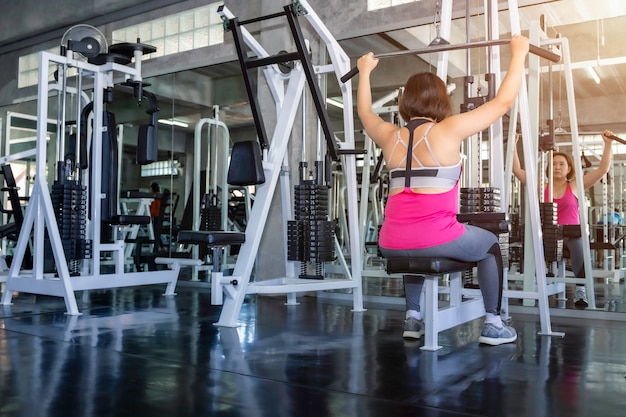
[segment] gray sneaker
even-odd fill
[[[405,319],[404,324],[404,328],[403,337],[406,338],[417,339],[421,338],[424,334],[424,325],[423,320],[419,320],[411,317]]]
[[[584,308],[588,307],[588,302],[586,292],[586,287],[582,286],[576,286],[574,299],[574,303],[576,307],[580,308]]]
[[[490,323],[485,323],[484,327],[478,340],[479,343],[491,345],[499,345],[514,342],[517,338],[516,330],[512,327],[506,326],[499,328],[494,325]]]

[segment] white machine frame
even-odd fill
[[[347,186],[347,205],[350,235],[351,274],[345,278],[328,278],[321,280],[300,279],[296,277],[294,261],[288,261],[286,248],[285,255],[286,277],[251,281],[252,272],[273,196],[280,177],[283,217],[292,215],[290,177],[283,172],[283,164],[288,158],[287,149],[297,111],[305,85],[305,73],[301,65],[296,65],[287,77],[274,65],[264,67],[263,72],[276,105],[276,125],[281,127],[274,130],[269,151],[265,152],[264,161],[265,183],[258,186],[245,234],[246,238],[239,252],[232,276],[224,277],[214,273],[212,280],[212,291],[223,291],[225,295],[222,312],[216,326],[235,327],[245,296],[251,294],[287,294],[287,304],[296,304],[296,293],[301,292],[346,289],[352,289],[354,311],[364,311],[362,294],[360,232],[358,221],[356,170],[356,155],[348,153],[342,156],[342,166],[345,171]],[[337,79],[350,70],[350,60],[306,0],[300,0],[300,4],[307,10],[306,18],[326,46],[332,65],[319,66],[314,69],[318,74],[335,72]],[[344,140],[340,145],[341,150],[354,150],[352,90],[350,82],[341,85],[344,109]],[[246,29],[241,28],[246,44],[259,58],[271,56]],[[235,16],[225,6],[222,11],[224,17],[231,19]]]
[[[143,54],[141,50],[135,50],[133,67],[111,62],[101,65],[96,65],[74,58],[71,50],[65,57],[42,51],[39,56],[37,124],[36,175],[30,200],[25,213],[24,221],[15,250],[15,254],[8,275],[1,301],[3,305],[11,305],[14,291],[63,297],[69,315],[80,315],[74,291],[115,288],[163,283],[167,284],[165,295],[174,295],[180,266],[183,260],[171,264],[171,269],[157,271],[124,273],[124,241],[118,236],[113,243],[100,243],[101,200],[106,197],[101,193],[101,180],[99,174],[88,178],[88,192],[92,198],[90,219],[87,223],[86,238],[91,240],[91,259],[82,260],[80,276],[70,276],[50,195],[49,186],[46,179],[47,155],[46,125],[48,120],[49,67],[56,64],[64,68],[75,68],[93,80],[93,131],[91,147],[94,151],[94,157],[91,162],[92,172],[98,173],[102,171],[102,146],[104,89],[113,86],[113,75],[122,75],[125,80],[131,79],[136,82],[141,82],[141,59]],[[46,230],[50,241],[57,271],[56,275],[44,272],[44,237]],[[111,252],[115,258],[114,273],[104,273],[101,269],[102,252]],[[25,250],[31,239],[32,232],[33,270],[20,270],[25,254]]]

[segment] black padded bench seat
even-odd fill
[[[234,231],[192,231],[186,230],[184,231],[179,231],[177,239],[178,243],[191,244],[218,246],[223,246],[239,244],[243,244],[245,241],[245,233]]]
[[[425,339],[424,344],[420,349],[424,350],[435,351],[443,347],[438,344],[438,334],[442,331],[477,318],[484,316],[484,309],[482,299],[475,296],[464,298],[462,284],[462,272],[470,269],[476,266],[476,262],[465,262],[448,258],[432,257],[399,257],[397,258],[386,258],[387,264],[387,270],[388,274],[402,273],[404,282],[416,279],[418,275],[424,277],[423,308],[425,331]],[[450,273],[450,279],[448,285],[449,295],[448,305],[439,309],[439,289],[438,278],[445,273]]]
[[[448,258],[430,258],[408,257],[400,258],[387,258],[387,271],[389,274],[396,273],[408,273],[428,275],[441,274],[468,270],[476,266],[476,262],[468,262],[460,261]]]
[[[109,220],[109,224],[114,225],[122,226],[129,225],[146,225],[150,224],[151,220],[151,216],[133,215],[126,215],[122,214],[120,215],[113,215]]]

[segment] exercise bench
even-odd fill
[[[180,231],[178,235],[177,242],[183,244],[203,245],[212,251],[212,268],[210,276],[211,286],[211,305],[219,305],[223,304],[223,293],[222,288],[227,291],[230,286],[236,286],[238,283],[236,279],[224,277],[222,269],[222,259],[224,251],[232,245],[243,244],[245,241],[245,233],[236,231]]]
[[[209,230],[210,231],[180,230],[176,239],[179,244],[203,245],[212,251],[212,268],[210,276],[211,286],[211,305],[223,305],[223,291],[230,292],[238,283],[236,278],[223,276],[222,263],[223,255],[228,248],[233,245],[242,245],[245,241],[245,232],[237,231]],[[227,184],[237,186],[259,185],[265,182],[265,177],[263,169],[261,148],[256,140],[234,142],[231,152],[231,158],[227,176]],[[221,204],[227,204],[226,200]]]
[[[402,257],[398,258],[387,258],[387,274],[403,274],[403,279],[408,280],[423,276],[424,280],[423,294],[425,299],[423,312],[425,328],[425,342],[421,349],[431,351],[435,351],[441,348],[437,343],[440,332],[483,316],[485,312],[482,297],[477,295],[476,290],[472,290],[464,301],[462,273],[475,267],[478,263],[460,261],[448,258],[439,258]],[[449,291],[449,305],[439,308],[439,296],[440,290],[445,293]],[[449,273],[449,288],[439,287],[439,278]]]

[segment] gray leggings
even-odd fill
[[[582,238],[564,238],[563,241],[564,245],[569,250],[572,269],[576,277],[583,278],[585,277],[584,262],[583,249]],[[585,285],[583,284],[577,284],[580,285]]]
[[[503,263],[497,236],[491,232],[475,226],[464,225],[466,230],[462,236],[450,242],[440,245],[427,248],[406,250],[393,250],[380,247],[382,255],[386,258],[411,257],[445,257],[463,261],[477,262],[477,273],[478,281],[481,291],[486,312],[498,315],[500,311],[503,286]],[[424,278],[404,282],[407,311],[412,310],[420,311],[419,304]]]

